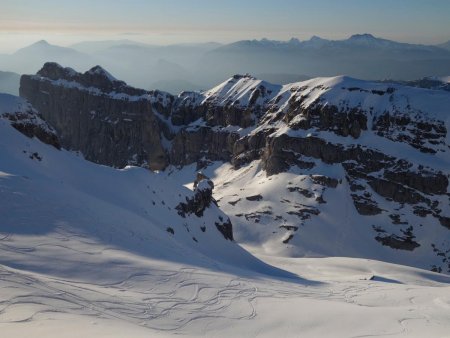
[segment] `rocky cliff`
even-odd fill
[[[434,258],[433,263],[419,263],[434,270],[450,272],[450,229],[449,187],[450,159],[450,94],[445,91],[414,88],[397,84],[365,82],[346,77],[320,78],[284,86],[271,84],[246,75],[237,75],[207,92],[184,92],[177,96],[157,91],[146,91],[129,87],[98,66],[82,74],[48,62],[36,75],[23,75],[21,81],[20,94],[29,101],[58,132],[63,147],[81,152],[88,160],[118,167],[133,164],[159,170],[171,165],[179,167],[193,163],[203,168],[213,161],[232,163],[235,174],[243,177],[257,165],[267,179],[295,173],[297,179],[284,182],[283,196],[298,194],[297,198],[284,198],[274,201],[273,197],[260,193],[270,181],[266,181],[251,195],[262,197],[254,200],[232,197],[235,193],[223,197],[219,203],[227,208],[237,229],[253,229],[256,224],[267,223],[261,241],[273,242],[294,254],[303,254],[308,231],[315,224],[329,224],[334,212],[341,202],[346,209],[349,202],[354,207],[329,227],[331,237],[339,235],[339,225],[344,221],[352,230],[364,223],[365,232],[376,245],[400,252],[420,252]],[[231,180],[224,180],[216,191],[245,190]],[[328,250],[315,248],[313,253],[348,254],[353,250]],[[304,226],[304,234],[296,236]],[[278,214],[273,211],[283,205]]]

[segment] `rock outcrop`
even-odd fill
[[[11,126],[23,134],[30,138],[35,137],[44,143],[51,145],[58,149],[61,148],[60,142],[55,131],[47,122],[43,120],[41,115],[28,103],[26,101],[11,95],[5,94],[0,94],[0,99],[3,104],[7,104],[7,111],[2,111],[0,108],[0,118],[9,122]]]
[[[193,214],[198,217],[202,217],[204,212],[212,203],[218,205],[213,196],[214,183],[210,179],[200,172],[199,172],[194,183],[194,195],[190,198],[186,198],[186,202],[182,202],[175,208],[178,210],[178,214],[183,217]],[[233,241],[233,237],[232,224],[229,218],[225,219],[221,217],[218,222],[214,223],[219,232],[221,232],[225,239]]]

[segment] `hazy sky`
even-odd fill
[[[314,35],[335,39],[345,38],[355,33],[371,33],[375,35],[400,41],[430,44],[439,43],[450,40],[450,0],[444,0],[181,0],[0,0],[0,52],[11,51],[40,39],[46,39],[55,44],[66,45],[82,40],[90,40],[127,38],[145,42],[161,44],[212,41],[224,42],[265,37],[284,40],[294,37],[307,39]]]

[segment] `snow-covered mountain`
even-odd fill
[[[21,77],[21,92],[58,132],[63,147],[82,152],[90,161],[121,167],[131,164],[158,169],[171,168],[172,176],[184,184],[191,182],[196,169],[203,168],[215,182],[215,196],[232,221],[237,241],[257,248],[260,252],[288,256],[347,256],[379,259],[449,273],[450,267],[448,232],[450,225],[449,190],[449,164],[450,95],[447,91],[417,88],[391,83],[366,82],[348,77],[319,78],[287,85],[276,85],[245,75],[237,75],[209,90],[202,92],[184,92],[177,96],[162,92],[135,89],[111,77],[98,66],[82,74],[55,64],[47,64],[35,75]]]
[[[447,312],[449,304],[449,277],[432,272],[369,260],[342,258],[314,259],[293,259],[259,256],[282,270],[265,264],[231,241],[223,227],[228,217],[209,199],[210,183],[201,177],[194,192],[178,184],[191,168],[154,173],[139,167],[117,169],[88,162],[78,153],[61,148],[58,134],[27,101],[15,96],[0,94],[0,328],[3,336],[72,337],[82,335],[88,337],[167,337],[177,335],[192,337],[206,335],[215,337],[248,336],[272,337],[277,335],[314,337],[328,335],[331,330],[336,337],[387,334],[397,336],[409,333],[415,336],[444,336],[450,330]],[[236,174],[247,191],[252,180],[256,190],[257,184],[251,172],[245,173],[223,164],[218,170],[229,180]],[[227,85],[203,94],[211,99]],[[111,77],[97,68],[87,74]],[[216,179],[221,191],[228,185]],[[271,177],[282,180],[283,176]]]

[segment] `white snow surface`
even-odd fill
[[[283,86],[269,83],[265,81],[254,78],[249,75],[235,75],[235,76],[227,80],[219,85],[208,91],[204,92],[204,102],[208,101],[212,101],[217,105],[235,104],[236,105],[244,108],[250,105],[251,100],[256,90],[260,90],[259,94],[252,104],[263,106],[273,99]]]
[[[0,93],[0,114],[8,113],[12,113],[25,112],[31,110],[32,110],[32,106],[26,100],[19,97],[8,94]]]

